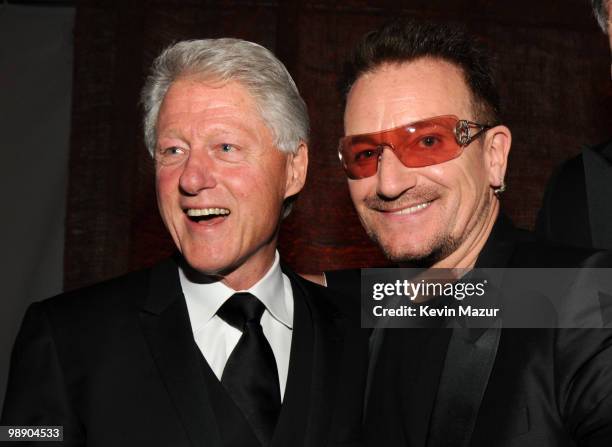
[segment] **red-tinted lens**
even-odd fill
[[[457,157],[461,154],[462,148],[456,140],[455,129],[458,121],[457,117],[448,115],[437,117],[401,126],[380,132],[348,136],[340,140],[339,152],[343,167],[349,178],[358,179],[373,176],[377,172],[379,156],[386,147],[392,150],[401,162],[408,167],[422,167],[442,163]]]

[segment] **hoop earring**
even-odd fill
[[[500,186],[496,188],[493,188],[493,193],[497,196],[501,195],[502,193],[506,191],[507,188],[504,180],[502,180],[502,182]]]

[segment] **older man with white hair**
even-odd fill
[[[169,47],[155,60],[143,91],[145,141],[155,161],[157,199],[161,216],[180,253],[147,270],[31,305],[15,345],[6,400],[0,425],[32,425],[63,426],[64,445],[113,446],[285,446],[358,445],[368,337],[359,327],[358,320],[342,298],[301,279],[280,262],[276,246],[281,219],[288,212],[291,200],[304,186],[307,167],[308,117],[306,107],[288,71],[268,50],[256,44],[236,39],[182,41]]]

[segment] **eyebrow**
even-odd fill
[[[380,134],[385,132],[378,132],[380,133],[370,134],[365,134],[346,137],[349,138],[354,144],[363,143],[378,143],[381,141]]]
[[[204,132],[212,132],[213,136],[217,134],[238,134],[238,137],[242,136],[248,138],[254,139],[259,138],[259,135],[253,131],[252,127],[244,125],[240,122],[232,120],[228,120],[231,122],[224,122],[214,123],[211,125],[206,125]],[[159,133],[157,137],[158,141],[162,139],[177,139],[186,143],[188,142],[188,138],[185,137],[183,130],[177,127],[171,127],[164,130],[163,133]],[[274,133],[265,123],[264,124],[270,133],[272,139],[274,139]],[[197,128],[197,136],[201,135],[201,132]]]

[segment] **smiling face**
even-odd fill
[[[472,265],[488,236],[498,212],[498,202],[493,195],[491,185],[498,186],[503,178],[510,136],[506,128],[497,126],[467,146],[458,158],[439,164],[417,168],[406,168],[390,149],[383,150],[376,174],[367,178],[349,181],[350,194],[365,229],[391,260],[401,263],[414,263],[444,267],[462,267]],[[474,115],[470,93],[459,68],[443,60],[424,58],[408,63],[384,65],[358,78],[348,95],[344,121],[346,136],[379,131],[442,115],[455,115],[461,119],[480,121]]]
[[[288,155],[279,151],[274,144],[273,135],[262,119],[251,94],[240,84],[232,81],[224,83],[206,82],[193,78],[180,78],[170,86],[161,106],[157,121],[156,170],[156,187],[158,204],[162,218],[177,247],[192,268],[204,274],[220,276],[227,285],[237,290],[248,288],[263,276],[273,261],[282,206],[284,199],[299,192],[304,184],[307,160],[307,148],[302,143],[296,155]]]

